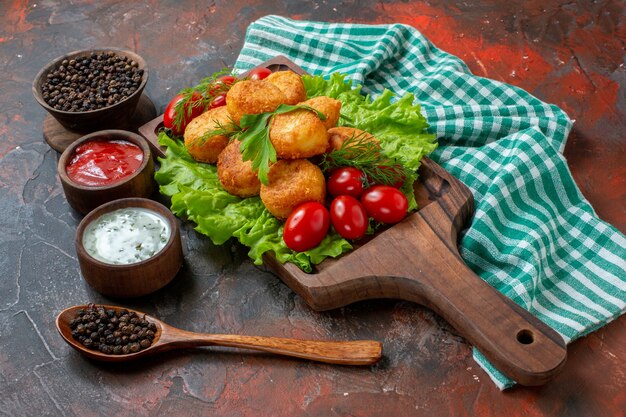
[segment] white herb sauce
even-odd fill
[[[83,246],[90,255],[99,261],[111,264],[133,264],[151,258],[163,248],[169,239],[171,231],[167,222],[162,216],[150,210],[142,208],[123,208],[103,215],[92,222],[86,227],[83,236]]]

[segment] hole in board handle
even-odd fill
[[[525,345],[532,344],[534,341],[534,337],[533,332],[527,329],[523,329],[518,332],[516,337],[518,342]]]

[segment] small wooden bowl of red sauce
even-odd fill
[[[70,145],[63,153],[59,160],[57,170],[60,177],[66,198],[71,207],[83,214],[88,213],[95,208],[107,202],[122,198],[137,197],[149,197],[154,189],[154,164],[148,143],[140,136],[131,132],[120,130],[103,130],[86,135]]]

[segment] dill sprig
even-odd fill
[[[336,168],[347,167],[353,167],[362,171],[364,175],[364,185],[369,186],[374,184],[395,185],[404,183],[405,179],[413,176],[413,172],[395,159],[389,157],[384,154],[378,144],[368,138],[368,134],[365,131],[357,135],[353,135],[345,140],[342,144],[340,148],[323,155],[321,160],[320,167],[324,172],[328,172]]]
[[[201,108],[205,111],[213,100],[219,95],[228,91],[232,85],[238,81],[237,79],[232,83],[217,82],[217,79],[222,76],[231,74],[231,69],[225,68],[207,77],[203,78],[196,86],[191,87],[180,90],[178,94],[183,95],[183,99],[178,102],[175,106],[175,117],[173,123],[175,130],[179,130],[183,124],[192,114],[194,109]],[[201,97],[194,99],[194,93],[199,93]]]
[[[207,131],[198,139],[198,144],[203,145],[205,141],[214,136],[225,136],[231,139],[236,139],[245,131],[229,116],[229,121],[225,123],[218,120],[213,120],[215,128]]]

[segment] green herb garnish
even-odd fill
[[[299,109],[303,109],[315,112],[321,120],[325,120],[326,116],[321,112],[309,106],[303,105],[293,105],[281,104],[275,111],[257,114],[247,114],[242,117],[238,126],[232,119],[227,123],[216,122],[216,128],[205,132],[199,140],[199,144],[211,137],[220,135],[229,137],[231,140],[236,139],[241,141],[240,149],[243,161],[252,161],[252,170],[257,173],[259,179],[264,185],[268,185],[268,180],[269,164],[277,161],[276,152],[270,140],[270,126],[273,119],[276,115],[287,113]]]
[[[204,78],[195,86],[180,90],[178,94],[183,95],[183,99],[178,102],[175,106],[175,117],[173,123],[174,127],[179,131],[183,123],[191,117],[194,109],[201,108],[205,111],[213,100],[219,95],[227,92],[239,79],[231,83],[216,82],[219,77],[231,74],[231,69],[225,68],[208,77]],[[194,99],[194,93],[199,93],[201,97]]]
[[[280,263],[291,262],[307,272],[311,272],[314,266],[329,257],[336,257],[350,250],[352,246],[334,231],[328,234],[319,246],[308,251],[295,253],[286,246],[282,238],[283,223],[271,215],[258,197],[242,198],[231,195],[221,187],[215,165],[197,163],[189,154],[181,140],[161,131],[158,142],[169,149],[154,177],[160,185],[160,191],[172,199],[171,209],[173,213],[194,223],[197,231],[209,237],[215,245],[223,244],[233,237],[249,249],[248,255],[258,265],[262,264],[264,254],[272,253]],[[375,98],[360,94],[359,87],[345,81],[345,75],[332,74],[325,78],[321,76],[303,76],[308,98],[326,96],[342,101],[340,126],[352,126],[368,132],[380,140],[380,145],[385,155],[403,163],[412,172],[412,176],[407,178],[402,188],[409,199],[409,211],[417,207],[412,191],[412,185],[422,157],[436,149],[437,143],[435,135],[428,132],[428,124],[411,94],[396,98],[387,90]],[[370,235],[375,225],[371,225]]]
[[[325,120],[326,116],[312,107],[304,105],[294,105],[280,104],[276,110],[272,112],[250,115],[245,115],[241,118],[240,123],[241,131],[235,133],[234,137],[241,140],[241,145],[242,159],[252,161],[252,168],[257,174],[262,184],[268,185],[268,175],[270,162],[276,162],[276,152],[270,140],[270,126],[273,119],[276,115],[287,113],[299,109],[304,109],[315,112],[321,120]]]
[[[207,131],[199,138],[197,143],[200,145],[203,145],[205,141],[214,136],[225,136],[231,139],[236,138],[244,131],[241,127],[235,123],[233,119],[229,115],[229,122],[223,123],[217,120],[212,120],[215,124],[215,129]]]
[[[392,185],[404,183],[405,179],[414,176],[413,172],[397,160],[386,156],[375,142],[369,139],[366,132],[362,132],[361,134],[353,135],[345,140],[339,150],[334,150],[322,156],[322,160],[320,164],[322,171],[328,172],[336,168],[347,167],[347,166],[356,168],[362,171],[364,175],[365,186],[376,184]]]

